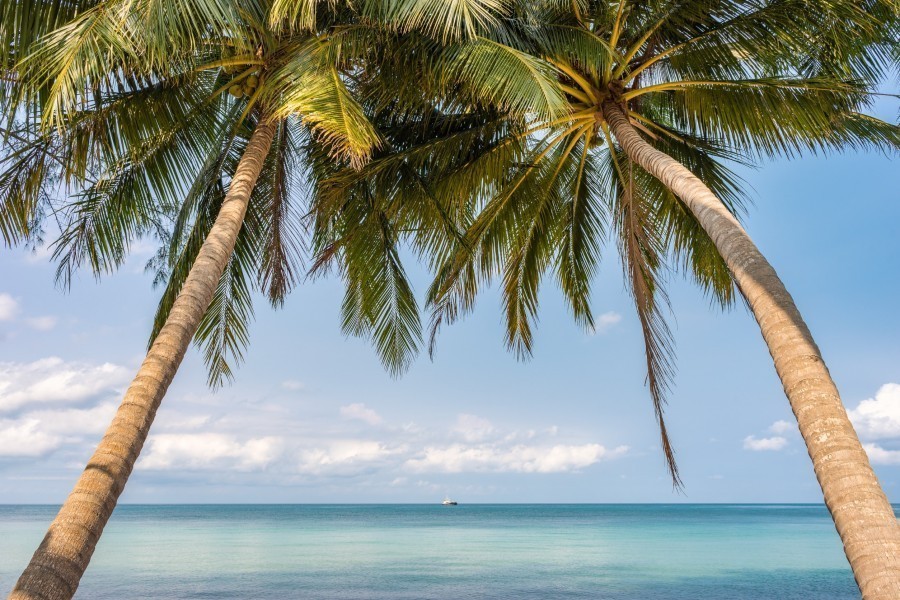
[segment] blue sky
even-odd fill
[[[486,292],[473,316],[443,333],[434,363],[422,356],[400,381],[387,376],[368,345],[339,332],[340,282],[326,279],[299,287],[279,312],[258,301],[250,349],[233,385],[211,394],[198,352],[192,348],[164,402],[142,456],[124,494],[123,502],[434,502],[448,494],[464,502],[818,502],[821,498],[808,458],[765,347],[750,314],[740,306],[724,314],[710,306],[699,290],[677,278],[670,281],[678,371],[666,414],[686,486],[683,494],[673,493],[658,446],[651,404],[645,388],[639,325],[623,289],[619,266],[610,247],[595,288],[593,307],[604,325],[591,335],[572,324],[558,291],[550,284],[544,291],[534,359],[522,364],[504,350],[501,308],[496,293]],[[783,161],[743,172],[755,201],[744,224],[781,275],[811,327],[891,501],[900,503],[900,275],[900,171],[888,156],[866,153]],[[142,242],[122,271],[97,283],[84,272],[67,295],[55,288],[47,251],[0,250],[0,503],[58,503],[65,498],[141,360],[158,294],[142,267],[154,248]],[[413,271],[418,293],[424,292],[428,279],[424,271]],[[897,108],[882,102],[879,112],[890,120]]]

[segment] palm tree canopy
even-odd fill
[[[712,242],[678,197],[623,154],[602,115],[603,102],[616,102],[650,143],[687,166],[737,215],[746,204],[742,183],[727,164],[751,164],[764,158],[859,147],[900,148],[900,129],[864,114],[876,85],[891,65],[897,37],[897,15],[891,4],[796,0],[671,2],[607,2],[549,0],[541,2],[505,2],[497,8],[499,17],[461,42],[414,48],[381,64],[385,72],[419,72],[414,92],[398,92],[386,110],[372,112],[385,144],[362,169],[336,172],[319,197],[319,216],[335,215],[317,247],[327,259],[337,246],[354,243],[338,208],[364,196],[384,210],[437,273],[429,293],[432,347],[437,329],[470,311],[480,287],[499,277],[507,326],[507,345],[523,357],[531,354],[540,283],[552,273],[579,324],[592,328],[591,285],[606,240],[614,242],[644,332],[648,381],[673,482],[680,482],[662,416],[665,393],[673,372],[671,331],[665,321],[667,266],[687,274],[721,306],[730,306],[737,296],[732,277]],[[526,113],[502,96],[509,89],[541,110]]]
[[[342,323],[345,332],[371,338],[391,372],[405,370],[421,343],[420,311],[400,260],[399,246],[407,242],[438,274],[429,292],[432,344],[440,326],[466,314],[482,285],[500,275],[508,327],[507,342],[521,357],[531,353],[540,282],[552,272],[579,323],[591,328],[590,290],[605,240],[614,240],[645,336],[649,384],[673,478],[678,477],[661,415],[665,391],[672,372],[672,335],[666,323],[665,266],[679,267],[724,307],[736,298],[730,274],[709,239],[676,196],[623,155],[602,118],[601,103],[616,100],[652,144],[685,164],[737,213],[745,205],[741,182],[723,161],[749,162],[766,157],[858,145],[900,145],[897,128],[862,114],[873,84],[889,64],[898,25],[889,3],[813,0],[605,3],[586,1],[436,0],[217,2],[209,0],[115,0],[67,4],[64,16],[55,0],[7,3],[4,24],[6,79],[2,95],[11,145],[0,182],[0,231],[8,245],[38,238],[42,214],[61,216],[62,232],[54,247],[63,284],[83,264],[99,275],[120,266],[135,238],[153,234],[165,243],[150,265],[165,288],[155,325],[160,328],[227,189],[230,174],[258,118],[278,120],[279,129],[230,265],[199,333],[214,385],[230,375],[229,357],[239,358],[248,340],[252,290],[260,289],[278,306],[303,272],[303,248],[312,247],[314,274],[335,265],[346,283]],[[61,184],[75,199],[54,207],[52,197]]]
[[[370,92],[390,89],[389,83],[372,84],[382,73],[377,62],[415,47],[433,53],[446,44],[458,53],[460,44],[495,25],[496,2],[461,2],[451,10],[434,12],[439,3],[244,2],[113,0],[69,6],[62,17],[56,1],[8,3],[4,37],[17,51],[4,57],[8,76],[2,94],[9,144],[0,181],[0,230],[7,245],[41,241],[44,219],[52,214],[61,229],[53,244],[59,282],[68,287],[75,272],[85,265],[97,276],[120,267],[135,239],[151,235],[163,244],[148,266],[164,289],[153,333],[160,329],[226,194],[231,174],[258,119],[278,122],[276,138],[257,185],[233,257],[198,334],[214,386],[227,379],[247,343],[253,290],[261,290],[276,307],[303,275],[310,223],[327,223],[315,214],[318,182],[339,168],[359,169],[384,142],[368,112],[387,103]],[[422,340],[418,308],[398,255],[397,238],[384,213],[350,205],[340,210],[357,216],[355,244],[334,253],[347,284],[343,325],[346,332],[372,338],[386,366],[395,374],[406,368]],[[484,86],[469,92],[471,101],[500,103],[521,115],[548,112],[547,98],[535,98],[528,87],[544,82],[539,76],[517,89],[502,91]],[[435,89],[450,86],[450,59],[432,69]],[[392,71],[390,83],[416,80],[416,73]],[[534,67],[528,60],[516,57],[519,76]]]

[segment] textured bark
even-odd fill
[[[235,172],[228,194],[166,321],[129,388],[112,422],[76,484],[10,595],[9,600],[66,600],[72,598],[105,526],[111,515],[145,441],[157,410],[209,305],[232,252],[246,212],[250,194],[255,185],[276,131],[273,125],[261,122],[256,128]]]
[[[745,231],[717,197],[682,164],[642,140],[618,104],[608,101],[603,106],[603,115],[626,154],[680,197],[713,241],[726,262],[755,317],[771,354],[814,466],[815,472],[864,600],[897,600],[900,596],[900,527],[843,406],[837,389],[807,326],[782,281]]]

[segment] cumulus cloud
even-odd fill
[[[745,450],[756,451],[778,451],[784,448],[788,442],[786,438],[779,436],[764,438],[757,438],[751,435],[745,438],[743,442],[743,447]]]
[[[900,450],[887,450],[874,443],[863,444],[864,448],[869,457],[870,461],[874,464],[881,465],[896,465],[900,464]]]
[[[611,328],[622,320],[622,315],[614,311],[608,311],[598,316],[595,320],[594,327],[590,334],[602,334],[606,332]]]
[[[487,419],[469,414],[460,414],[457,418],[457,422],[452,431],[467,441],[474,442],[484,440],[495,432],[493,424]]]
[[[26,419],[22,420],[0,420],[0,457],[38,457],[43,456],[59,447],[63,441],[61,437],[49,434],[40,430],[41,422],[37,419]]]
[[[778,420],[769,427],[769,431],[776,434],[784,434],[789,432],[793,432],[797,430],[797,424],[791,422],[783,420]]]
[[[8,321],[13,319],[17,315],[19,308],[18,303],[11,295],[4,293],[0,293],[0,321]]]
[[[58,319],[54,316],[42,316],[38,317],[25,318],[25,323],[32,328],[39,331],[50,331],[56,326]]]
[[[0,412],[16,410],[30,405],[64,404],[77,403],[112,391],[127,382],[129,374],[124,367],[109,363],[97,365],[80,362],[67,362],[55,356],[27,363],[0,362]]]
[[[894,438],[900,437],[900,384],[889,383],[882,386],[877,392],[874,398],[864,400],[854,409],[847,413],[861,437],[871,440]]]
[[[217,433],[194,433],[190,434],[163,434],[151,435],[148,440],[149,448],[137,464],[137,468],[147,470],[162,470],[175,469],[198,470],[218,469],[243,471],[263,469],[275,460],[281,452],[282,440],[276,437],[262,437],[240,441],[234,436]]]
[[[354,403],[340,408],[340,413],[343,418],[354,420],[359,420],[372,425],[377,425],[383,422],[383,418],[374,410],[366,407],[364,403]]]
[[[40,457],[67,444],[71,445],[84,442],[88,435],[98,435],[104,431],[115,413],[116,405],[112,403],[104,403],[90,408],[41,409],[27,412],[16,419],[0,419],[0,456],[27,457]]]
[[[479,472],[554,473],[574,471],[585,468],[604,460],[625,454],[629,448],[622,445],[610,451],[600,444],[566,445],[558,445],[546,447],[518,445],[507,447],[492,445],[466,446],[459,443],[443,447],[432,446],[425,448],[422,456],[408,460],[405,465],[411,470],[417,472],[441,472],[446,473]]]
[[[69,437],[103,433],[111,422],[117,407],[115,403],[105,402],[96,406],[82,409],[76,408],[56,409],[58,410],[47,409],[37,410],[26,413],[22,418],[38,420],[41,431],[63,435]]]
[[[305,407],[288,404],[272,412],[261,411],[259,403],[234,403],[230,398],[184,396],[171,398],[161,412],[136,467],[152,478],[186,471],[197,482],[231,472],[242,472],[248,482],[275,479],[279,481],[337,481],[344,478],[378,479],[381,485],[413,486],[420,477],[435,474],[476,472],[536,474],[576,472],[627,453],[627,446],[608,447],[589,439],[572,438],[568,433],[546,423],[539,428],[506,428],[474,414],[460,414],[444,425],[392,424],[362,402],[342,406],[339,413],[307,415]],[[2,383],[15,395],[11,401],[2,389],[0,396],[7,405],[21,407],[11,416],[0,420],[0,457],[36,458],[54,454],[53,460],[80,463],[112,419],[118,404],[115,398],[99,395],[102,385],[89,389],[69,389],[66,396],[56,389],[102,378],[105,371],[96,365],[77,365],[50,358],[46,362],[4,367]],[[21,374],[71,372],[80,374],[54,386],[55,395],[35,388],[38,378]],[[376,426],[361,434],[358,422]],[[87,398],[81,405],[65,404],[75,398]]]
[[[281,383],[281,387],[286,390],[291,391],[298,391],[304,389],[305,385],[301,382],[296,380],[286,380]]]
[[[368,469],[377,464],[386,462],[391,458],[405,453],[406,447],[402,445],[393,447],[385,443],[372,440],[358,440],[351,439],[332,442],[323,447],[300,450],[296,467],[302,473],[319,474],[324,473],[348,475],[358,471]]]

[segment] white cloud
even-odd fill
[[[18,312],[19,308],[17,301],[11,296],[5,293],[0,293],[0,321],[8,321],[13,319]]]
[[[411,470],[417,472],[443,472],[447,473],[482,472],[555,473],[573,471],[585,468],[606,459],[614,458],[625,454],[629,448],[622,446],[609,450],[599,444],[567,445],[557,445],[549,447],[517,445],[510,447],[500,447],[493,445],[465,446],[459,443],[444,447],[427,447],[421,457],[408,460],[405,465]]]
[[[85,441],[83,436],[102,433],[111,421],[117,406],[112,403],[105,403],[94,407],[85,409],[44,409],[28,412],[17,419],[0,419],[0,456],[33,457],[43,456],[65,444],[74,444]]]
[[[383,422],[382,417],[374,410],[366,407],[364,403],[354,403],[340,408],[340,412],[341,416],[347,419],[359,420],[367,423],[371,425],[377,425]]]
[[[39,317],[26,318],[25,321],[28,326],[39,331],[50,331],[56,326],[58,319],[54,316],[43,316]]]
[[[103,433],[111,422],[117,407],[116,403],[108,402],[90,408],[80,409],[45,409],[28,412],[21,418],[26,419],[36,419],[40,424],[40,429],[45,432],[69,436],[76,436]]]
[[[55,436],[39,430],[41,423],[36,419],[15,420],[0,420],[0,457],[36,457],[43,456],[61,445],[62,440],[59,436]]]
[[[245,471],[263,469],[275,460],[281,452],[282,442],[280,438],[274,437],[253,438],[243,442],[239,441],[233,436],[216,433],[196,433],[192,434],[163,434],[151,435],[148,441],[149,448],[137,464],[137,468],[148,470],[167,470],[171,469],[206,470],[216,469]]]
[[[789,432],[793,432],[797,430],[797,424],[784,420],[778,420],[769,427],[769,431],[776,434],[784,434]]]
[[[227,392],[219,396],[177,396],[169,399],[159,415],[137,466],[150,478],[170,477],[172,472],[187,472],[200,483],[230,472],[242,472],[247,481],[317,481],[337,484],[346,477],[365,482],[378,480],[382,486],[413,486],[420,477],[430,478],[430,473],[460,473],[467,472],[535,474],[575,472],[626,453],[626,447],[604,446],[589,439],[572,438],[569,432],[550,426],[510,428],[473,414],[455,414],[453,422],[439,426],[391,424],[362,401],[326,413],[294,403],[270,407],[258,402],[234,402]],[[0,365],[0,404],[13,413],[0,421],[0,456],[41,457],[53,453],[51,460],[68,465],[82,462],[116,413],[117,398],[102,394],[115,382],[129,377],[122,367],[75,363],[55,358],[33,363]]]
[[[758,451],[777,451],[782,449],[786,446],[788,442],[786,438],[778,436],[766,438],[757,438],[751,435],[746,437],[743,442],[743,447],[745,450]]]
[[[598,316],[595,321],[593,330],[591,332],[592,335],[597,334],[603,334],[622,320],[622,315],[614,311],[608,311]]]
[[[299,452],[297,466],[300,472],[317,474],[325,472],[332,474],[351,474],[370,467],[374,464],[381,463],[394,456],[403,454],[406,450],[405,446],[392,447],[384,443],[371,440],[351,440],[332,441],[326,447],[307,449]]]
[[[863,446],[871,462],[878,465],[896,465],[900,464],[900,450],[886,450],[874,443],[870,443]]]
[[[35,404],[74,403],[114,391],[128,380],[129,374],[124,367],[109,363],[96,365],[80,362],[67,362],[55,356],[28,363],[16,363],[6,362],[0,363],[0,411],[9,411]]]
[[[286,380],[281,383],[281,387],[286,390],[291,391],[298,391],[304,389],[305,387],[304,383],[296,380]]]
[[[864,400],[854,409],[847,413],[861,437],[872,440],[900,437],[900,384],[889,383],[882,386],[877,392],[874,398]]]
[[[477,442],[485,439],[495,432],[495,428],[489,420],[470,414],[458,414],[456,426],[453,428],[453,432],[457,434],[469,442]]]

